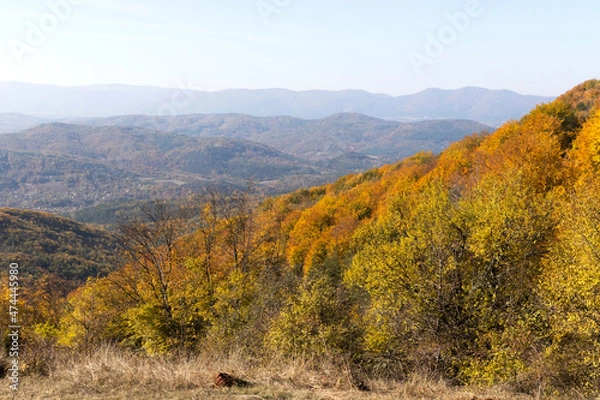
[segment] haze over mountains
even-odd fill
[[[161,197],[176,197],[194,192],[206,184],[217,186],[242,186],[248,178],[260,181],[275,180],[282,190],[289,184],[293,187],[325,180],[320,175],[324,170],[266,146],[238,139],[222,138],[200,138],[152,131],[142,128],[120,127],[91,127],[52,123],[15,134],[0,135],[0,205],[11,207],[41,209],[62,212],[89,207],[108,202],[140,200]],[[297,176],[308,176],[316,179],[291,183]]]
[[[253,179],[266,193],[280,193],[300,187],[325,183],[345,174],[366,170],[410,156],[420,151],[440,152],[451,143],[475,132],[493,131],[493,127],[509,119],[519,118],[539,103],[551,100],[547,97],[523,96],[513,92],[470,88],[451,90],[429,89],[414,95],[394,97],[354,90],[297,92],[279,89],[259,90],[227,90],[214,92],[119,85],[102,85],[75,87],[0,82],[0,134],[1,205],[68,213],[108,203],[144,200],[157,197],[177,197],[196,192],[207,185],[232,188],[244,186],[246,180]]]
[[[306,160],[319,161],[330,159],[348,153],[355,152],[374,157],[385,162],[392,162],[423,150],[439,152],[452,142],[459,140],[468,134],[486,130],[493,130],[490,126],[467,120],[437,120],[406,123],[379,119],[360,114],[342,113],[320,119],[308,120],[284,116],[268,117],[257,117],[241,114],[233,114],[162,116],[133,115],[94,119],[74,120],[77,124],[96,126],[125,126],[139,127],[171,133],[183,134],[198,137],[224,137],[247,140],[266,145]]]
[[[89,126],[60,123],[45,124],[17,133],[0,135],[0,204],[11,207],[43,209],[63,213],[111,202],[144,200],[156,197],[176,197],[197,192],[207,185],[225,187],[243,187],[249,179],[253,180],[266,192],[277,193],[330,181],[344,174],[366,170],[422,150],[441,151],[449,142],[491,127],[470,121],[445,120],[411,123],[386,121],[355,114],[340,114],[321,120],[310,121],[286,117],[259,118],[242,115],[198,115],[175,117],[135,116],[88,120]]]
[[[594,387],[593,395],[579,398],[598,398],[600,386],[592,379],[598,366],[584,357],[598,357],[600,81],[587,81],[556,101],[536,108],[520,121],[509,122],[490,135],[471,135],[455,143],[439,155],[422,154],[360,174],[349,175],[324,186],[302,189],[269,199],[253,209],[251,197],[212,192],[204,198],[148,203],[141,212],[126,208],[129,224],[122,225],[119,237],[44,213],[0,209],[0,261],[17,262],[33,277],[24,287],[39,287],[35,295],[23,296],[26,309],[45,312],[48,326],[55,326],[56,335],[80,338],[72,345],[108,343],[157,355],[160,342],[166,349],[234,348],[242,343],[247,351],[258,348],[263,354],[287,354],[296,361],[298,342],[303,350],[322,357],[325,347],[356,358],[358,372],[366,363],[385,363],[399,369],[398,380],[420,372],[423,364],[446,379],[479,378],[483,372],[492,381],[521,388],[504,371],[521,375],[533,394],[544,373],[552,379],[573,369],[578,374],[566,381],[557,380],[553,390]],[[51,123],[17,134],[0,135],[0,144],[21,159],[35,153],[28,174],[53,157],[131,170],[135,186],[147,182],[141,176],[200,172],[228,161],[226,150],[245,145],[267,158],[293,163],[294,157],[237,138],[198,138],[183,134],[157,132],[140,127],[100,126],[101,127]],[[519,362],[505,366],[506,349],[513,349],[516,335],[526,344],[510,355]],[[38,305],[47,299],[65,299],[51,312]],[[61,182],[47,172],[36,174],[41,184]],[[79,291],[49,295],[87,282]],[[252,162],[254,154],[240,153],[239,162]],[[501,368],[478,367],[499,358]],[[582,331],[580,322],[589,319],[592,331]],[[83,211],[89,216],[110,210],[108,208]],[[530,353],[531,342],[540,346],[539,352]],[[64,325],[49,325],[53,320],[66,321]]]
[[[49,122],[47,119],[16,113],[2,113],[0,116],[0,133],[4,133],[15,132],[26,129]]]
[[[383,94],[374,94],[359,90],[328,91],[318,90],[297,92],[283,89],[263,89],[259,90],[237,89],[208,92],[184,87],[180,89],[119,85],[101,85],[70,87],[10,82],[0,82],[0,113],[14,113],[53,118],[80,117],[102,117],[131,114],[163,115],[239,113],[260,116],[288,115],[294,117],[307,119],[324,118],[337,113],[358,113],[390,120],[468,119],[495,126],[508,120],[520,118],[538,103],[551,101],[553,97],[527,96],[506,90],[491,90],[474,87],[468,87],[456,90],[427,89],[416,94],[395,97]],[[20,126],[24,129],[31,126]]]

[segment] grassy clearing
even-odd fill
[[[530,396],[513,394],[501,388],[484,389],[451,387],[447,383],[417,376],[404,382],[368,381],[369,392],[360,391],[353,387],[351,376],[342,368],[325,365],[316,366],[305,362],[285,362],[274,361],[267,364],[235,354],[218,359],[205,356],[160,358],[155,358],[123,352],[109,347],[104,347],[84,355],[58,353],[53,355],[50,369],[43,375],[30,373],[20,378],[20,390],[15,394],[9,387],[9,381],[5,378],[0,384],[0,399],[86,400],[109,399],[122,400],[152,400],[257,399],[306,400],[329,399],[352,400],[391,399],[424,400],[537,400]],[[213,379],[218,372],[226,372],[251,383],[247,388],[214,388]],[[28,366],[24,365],[25,373]]]

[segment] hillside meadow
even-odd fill
[[[484,388],[476,387],[454,387],[447,382],[431,377],[415,375],[402,382],[374,379],[368,382],[369,390],[360,390],[355,387],[347,369],[331,364],[321,365],[305,360],[288,361],[274,360],[251,360],[238,353],[216,358],[210,355],[155,357],[149,357],[106,346],[83,353],[70,353],[62,351],[54,354],[53,367],[46,375],[34,374],[21,378],[19,392],[13,392],[8,385],[0,385],[0,398],[48,400],[135,400],[139,399],[174,400],[262,399],[279,400],[399,400],[533,400],[541,397],[513,393],[505,387]],[[218,388],[214,386],[214,379],[218,371],[230,371],[248,382],[246,387]]]

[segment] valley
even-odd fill
[[[117,204],[161,198],[178,198],[201,192],[208,186],[232,190],[244,188],[250,180],[266,195],[288,192],[299,188],[330,182],[345,174],[367,170],[420,151],[440,151],[452,141],[474,132],[488,130],[488,126],[468,121],[433,121],[414,123],[397,123],[354,114],[341,114],[322,120],[307,120],[279,117],[262,118],[231,114],[225,115],[197,115],[174,117],[130,116],[78,121],[80,125],[55,122],[40,125],[18,133],[0,135],[1,179],[0,202],[3,206],[44,210],[69,215],[79,210],[100,206],[104,203]]]

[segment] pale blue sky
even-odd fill
[[[525,94],[556,95],[587,79],[600,77],[600,6],[597,0],[528,0],[480,0],[477,16],[469,17],[467,28],[449,32],[450,23],[445,15],[466,11],[471,0],[177,0],[0,0],[0,81],[17,81],[69,85],[113,83],[175,87],[182,85],[208,90],[232,88],[344,89],[351,88],[395,95],[412,93],[431,87],[451,89],[467,86],[479,86],[495,89],[506,88]],[[447,32],[442,55],[425,52],[429,35],[439,37],[440,30]],[[418,53],[429,59],[418,74],[409,60],[409,55]],[[48,4],[69,2],[82,4],[54,9],[63,19],[54,17]],[[41,38],[31,33],[45,24],[46,31]]]

